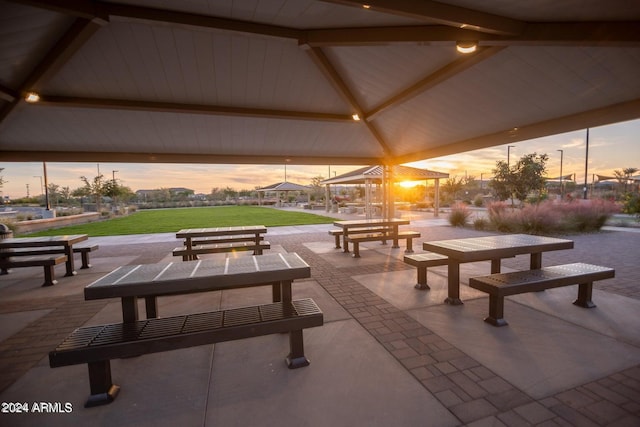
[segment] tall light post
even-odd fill
[[[115,187],[116,182],[115,175],[116,172],[120,172],[117,170],[112,170],[112,182]]]
[[[588,162],[589,140],[589,128],[587,128],[586,131],[586,144],[585,165],[585,178],[583,190],[583,199],[587,200],[588,182]]]
[[[507,148],[507,165],[509,170],[510,164],[510,150],[511,148],[515,148],[515,146],[511,145],[510,144]]]
[[[564,150],[560,149],[556,151],[559,151],[560,153],[560,199],[562,202],[563,198],[563,151]]]

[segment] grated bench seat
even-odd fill
[[[51,368],[87,363],[89,372],[90,396],[84,407],[90,407],[107,404],[114,400],[121,387],[112,383],[110,363],[111,359],[134,357],[147,354],[265,335],[289,332],[290,352],[285,361],[290,369],[305,367],[310,364],[304,354],[303,329],[323,325],[323,314],[312,299],[302,299],[286,303],[280,302],[269,304],[170,317],[144,320],[133,322],[84,327],[76,329],[54,350],[49,353],[49,362]]]
[[[423,253],[405,255],[403,261],[408,264],[417,267],[417,282],[414,287],[421,290],[426,290],[430,289],[427,283],[427,268],[438,266],[447,265],[448,261],[448,257],[447,256],[431,252],[427,252]]]
[[[385,244],[387,240],[394,240],[394,247],[397,247],[397,240],[404,239],[407,241],[405,253],[409,253],[413,252],[412,239],[418,238],[422,235],[418,232],[410,231],[401,231],[396,234],[386,232],[372,233],[352,236],[349,234],[346,239],[347,242],[353,243],[353,258],[360,258],[359,249],[359,244],[362,242],[377,241],[381,241]]]
[[[270,243],[267,241],[263,241],[258,244],[254,242],[242,242],[220,243],[209,245],[201,245],[195,246],[189,249],[184,247],[177,247],[172,252],[174,256],[182,256],[184,261],[191,259],[197,259],[197,255],[241,251],[246,251],[253,250],[255,255],[261,255],[265,249],[270,249]]]
[[[8,258],[0,258],[0,268],[7,271],[12,268],[16,268],[38,266],[44,267],[44,272],[45,280],[42,287],[51,286],[56,285],[54,266],[63,263],[67,262],[67,256],[62,254],[51,254],[49,255],[33,255]]]
[[[504,309],[504,297],[524,293],[542,291],[548,289],[579,284],[578,296],[573,304],[586,308],[592,308],[596,306],[592,301],[592,286],[594,281],[615,277],[615,271],[611,268],[582,263],[569,264],[546,267],[540,269],[493,274],[485,276],[470,278],[469,286],[489,294],[489,315],[484,321],[495,326],[504,326],[508,323],[503,319]]]
[[[191,242],[193,246],[206,245],[222,243],[247,242],[251,242],[262,241],[264,238],[261,234],[257,239],[255,235],[236,235],[234,236],[217,236],[201,238],[194,238]],[[186,241],[183,243],[186,245]]]

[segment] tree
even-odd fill
[[[630,180],[630,178],[639,170],[636,168],[626,168],[621,171],[619,170],[614,170],[614,174],[616,178],[620,184],[623,184],[624,188],[624,192],[626,195],[627,191],[628,184]]]
[[[84,183],[84,194],[94,198],[98,211],[100,210],[101,200],[106,191],[104,177],[101,173],[100,175],[94,177],[91,181],[84,176],[79,177]]]
[[[454,176],[454,177],[449,178],[443,183],[442,188],[443,193],[447,194],[451,199],[457,199],[458,194],[463,188],[465,184],[465,178],[458,178]]]
[[[501,160],[496,162],[496,168],[492,169],[493,177],[489,184],[497,198],[504,200],[514,197],[524,202],[531,192],[538,192],[538,196],[544,191],[545,183],[544,175],[546,171],[547,154],[540,154],[534,153],[523,156],[515,165],[509,167],[506,162]]]
[[[316,176],[311,178],[310,190],[310,200],[319,200],[323,198],[324,192],[324,186],[320,183],[324,180],[324,176]]]
[[[501,160],[496,162],[496,168],[492,169],[493,177],[489,182],[488,185],[492,190],[494,194],[499,200],[503,201],[511,198],[513,193],[512,189],[514,178],[515,178],[506,162]]]
[[[515,197],[522,201],[526,200],[530,193],[535,192],[539,198],[545,190],[545,185],[546,163],[548,160],[548,154],[539,154],[535,153],[523,156],[516,164],[514,172],[517,178],[514,183],[513,190]]]

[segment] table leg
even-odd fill
[[[347,240],[348,236],[348,228],[345,227],[343,230],[343,253],[349,253],[349,249]]]
[[[491,262],[491,274],[493,274],[500,273],[501,269],[501,259],[499,258],[497,259],[492,259]]]
[[[392,227],[394,237],[393,241],[392,248],[399,248],[399,241],[397,237],[398,236],[399,228],[397,225]]]
[[[74,261],[72,245],[67,245],[69,246],[65,246],[65,255],[67,256],[66,267],[66,272],[65,276],[73,276],[77,274],[74,267]]]
[[[462,305],[463,303],[459,297],[460,275],[460,263],[454,260],[450,259],[448,265],[448,296],[444,302],[450,305]]]
[[[138,314],[137,297],[122,297],[121,300],[123,319],[123,323],[132,323],[136,322],[139,318]]]
[[[292,281],[290,280],[280,281],[281,287],[280,285],[281,291],[281,301],[283,302],[290,303],[292,300]]]
[[[543,253],[540,252],[536,253],[531,253],[530,262],[530,269],[532,270],[537,269],[541,269],[542,267],[542,254]]]

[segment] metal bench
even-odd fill
[[[438,266],[447,265],[448,261],[448,257],[447,256],[431,252],[424,253],[404,255],[404,262],[410,265],[417,267],[417,282],[414,287],[421,290],[426,290],[430,289],[427,283],[427,268]]]
[[[45,280],[42,286],[52,286],[56,284],[54,267],[59,264],[67,262],[67,256],[63,254],[50,254],[48,255],[35,255],[12,257],[4,257],[0,258],[0,268],[8,273],[9,269],[14,268],[38,266],[44,266],[44,272]]]
[[[394,240],[394,247],[397,246],[397,240],[404,239],[407,241],[405,253],[413,253],[412,244],[412,238],[418,238],[422,235],[418,232],[410,231],[401,231],[396,234],[387,232],[370,233],[366,234],[351,236],[351,230],[346,239],[347,242],[353,243],[353,258],[360,258],[359,247],[360,242],[381,241],[384,243],[388,240]]]
[[[578,298],[572,303],[578,306],[586,308],[596,307],[592,300],[592,285],[594,281],[613,278],[615,274],[614,269],[600,266],[582,263],[569,264],[546,267],[539,269],[493,274],[485,276],[470,278],[469,286],[489,294],[489,315],[484,321],[495,326],[504,326],[508,323],[503,319],[504,311],[504,297],[524,293],[542,291],[548,289],[578,284]]]
[[[263,241],[257,244],[254,241],[250,242],[238,242],[220,243],[208,245],[202,245],[194,246],[190,249],[183,247],[175,248],[172,252],[174,256],[182,256],[184,261],[192,259],[197,259],[197,255],[229,252],[254,250],[254,255],[261,255],[265,249],[270,249],[270,243],[267,241]]]
[[[356,234],[363,234],[379,232],[386,232],[392,230],[388,227],[367,227],[365,228],[349,228],[349,235]],[[341,238],[344,234],[344,231],[341,229],[332,229],[328,231],[328,234],[334,236],[335,240],[335,248],[340,250],[341,246]],[[348,248],[346,248],[345,252],[348,252]]]
[[[214,244],[223,243],[248,242],[258,242],[263,240],[264,236],[261,235],[257,237],[254,235],[237,235],[235,236],[216,236],[200,238],[194,238],[191,242],[193,246]],[[185,240],[184,245],[188,244]]]
[[[8,251],[13,255],[10,256],[29,256],[40,255],[61,254],[65,254],[64,249],[52,247],[35,247],[33,248],[15,248]],[[89,253],[99,249],[99,245],[88,242],[82,242],[73,245],[73,253],[81,253],[81,258],[82,264],[81,269],[87,269],[91,267],[89,260]]]
[[[53,351],[48,354],[51,368],[87,363],[89,372],[90,396],[84,407],[90,407],[107,404],[114,400],[120,388],[112,382],[110,360],[209,344],[258,336],[288,332],[290,336],[290,352],[286,359],[287,366],[292,369],[308,366],[310,361],[304,356],[303,329],[323,325],[323,314],[312,299],[303,299],[285,303],[280,302],[262,305],[171,317],[143,320],[130,323],[123,323],[84,327],[76,329]]]

